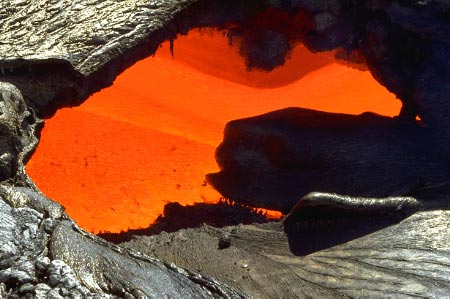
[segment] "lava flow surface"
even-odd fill
[[[95,233],[107,231],[112,232],[149,227],[161,213],[166,203],[175,202],[185,205],[200,202],[216,203],[221,196],[203,181],[205,174],[218,171],[214,156],[215,147],[221,142],[224,125],[231,120],[256,115],[282,108],[296,106],[331,112],[342,112],[354,114],[370,111],[385,115],[396,115],[400,108],[400,102],[374,79],[368,71],[361,71],[339,63],[329,54],[313,54],[302,46],[297,45],[286,65],[271,72],[248,71],[236,48],[229,46],[227,39],[222,33],[210,30],[194,31],[175,40],[174,57],[170,52],[168,43],[163,44],[154,57],[140,61],[116,78],[114,85],[95,94],[78,107],[61,109],[50,119],[46,120],[39,146],[27,166],[27,172],[46,195],[61,203],[82,228]]]

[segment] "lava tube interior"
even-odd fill
[[[354,114],[370,111],[389,116],[396,115],[400,108],[400,102],[374,79],[369,72],[350,67],[337,61],[329,54],[313,54],[299,44],[285,65],[269,73],[260,71],[247,71],[244,61],[235,47],[229,47],[227,38],[220,32],[212,30],[193,30],[188,34],[175,40],[173,58],[168,43],[163,44],[154,56],[138,62],[116,78],[114,85],[96,93],[78,107],[61,109],[50,119],[46,120],[38,148],[26,166],[27,172],[45,194],[61,203],[69,214],[82,227],[91,232],[119,232],[124,230],[149,227],[161,213],[166,203],[175,202],[185,205],[200,202],[217,202],[221,196],[203,181],[205,174],[218,171],[214,156],[215,147],[221,142],[224,125],[231,120],[256,115],[291,106],[297,106],[331,112],[342,112]]]

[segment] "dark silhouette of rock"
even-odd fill
[[[367,113],[357,116],[341,114],[334,114],[298,108],[288,108],[259,116],[233,121],[227,124],[224,134],[224,140],[217,150],[216,155],[221,172],[207,176],[208,181],[226,197],[251,205],[277,210],[288,213],[302,196],[315,191],[342,194],[359,197],[382,198],[392,196],[420,196],[421,191],[449,182],[450,174],[448,169],[449,159],[438,146],[431,129],[417,124],[408,124],[392,118]]]
[[[199,270],[215,275],[256,297],[314,297],[447,296],[449,288],[448,261],[448,161],[450,116],[449,5],[444,1],[305,1],[245,0],[241,1],[197,0],[67,1],[25,0],[0,2],[0,90],[1,100],[0,131],[0,297],[20,298],[29,296],[46,297],[90,296],[99,297],[214,297],[239,298],[244,296],[214,279],[192,272]],[[111,84],[117,75],[138,60],[153,54],[162,41],[170,40],[194,27],[213,26],[225,30],[247,61],[248,67],[269,70],[283,64],[294,44],[301,42],[314,51],[340,49],[340,57],[362,57],[376,79],[397,95],[404,105],[397,120],[368,115],[354,117],[323,114],[309,126],[295,118],[318,114],[306,111],[284,120],[291,112],[278,112],[255,119],[233,122],[227,127],[228,136],[217,154],[224,172],[210,180],[233,199],[288,211],[304,193],[314,191],[347,193],[354,197],[324,194],[308,202],[304,196],[285,223],[214,229],[206,233],[201,229],[190,231],[188,241],[164,242],[174,236],[162,233],[159,237],[165,245],[154,250],[162,258],[171,259],[193,270],[185,270],[106,242],[77,228],[60,206],[41,194],[24,172],[23,164],[36,146],[40,118],[50,116],[59,107],[78,104],[94,92]],[[358,220],[356,225],[321,224],[331,210],[322,208],[329,203],[349,220]],[[406,194],[413,200],[381,199],[371,200],[360,196],[380,197]],[[142,241],[132,245],[144,252],[148,249]],[[378,220],[373,222],[369,212],[375,210]],[[414,122],[417,115],[423,120],[423,127]],[[333,129],[340,137],[340,141],[332,135]]]
[[[184,228],[197,228],[205,224],[218,228],[242,224],[263,223],[267,222],[267,219],[263,213],[247,206],[230,201],[223,200],[216,204],[201,203],[185,206],[183,206],[176,202],[166,204],[164,208],[163,214],[159,216],[153,224],[147,228],[137,229],[132,229],[119,233],[111,233],[107,232],[97,235],[115,244],[132,240],[134,236],[141,235],[155,235],[163,232],[172,233]]]

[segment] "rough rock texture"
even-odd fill
[[[257,298],[410,298],[414,297],[433,298],[447,297],[450,287],[448,271],[450,260],[449,235],[450,215],[448,211],[430,211],[417,213],[402,221],[398,219],[390,223],[382,219],[361,220],[357,222],[323,224],[304,223],[300,226],[288,227],[284,233],[282,223],[271,223],[255,225],[245,225],[221,229],[205,226],[198,229],[181,230],[175,233],[148,237],[136,237],[124,245],[175,263],[203,274],[212,275]],[[339,240],[339,235],[363,233],[363,237],[350,240]],[[219,242],[225,236],[230,239],[230,247],[220,249]],[[296,255],[314,252],[302,258]],[[323,244],[333,238],[336,243]]]
[[[228,31],[232,43],[239,47],[250,68],[272,69],[283,63],[295,43],[302,42],[316,52],[340,47],[343,58],[360,57],[379,81],[398,96],[403,103],[398,126],[393,120],[377,119],[369,135],[376,138],[379,151],[360,160],[348,160],[348,145],[353,151],[365,145],[369,153],[374,147],[364,130],[367,123],[363,121],[358,133],[345,127],[342,144],[329,138],[329,132],[319,127],[301,128],[300,134],[311,137],[301,144],[290,127],[270,127],[275,136],[294,140],[295,151],[281,147],[286,143],[278,139],[269,144],[270,155],[258,155],[258,149],[250,155],[232,148],[219,159],[237,160],[250,158],[260,162],[273,158],[261,174],[268,169],[272,179],[263,183],[279,186],[280,173],[270,173],[275,165],[290,175],[289,163],[303,164],[298,174],[305,182],[300,193],[323,188],[327,191],[345,192],[354,181],[356,195],[373,195],[370,190],[399,195],[421,194],[421,198],[391,203],[386,199],[372,200],[328,194],[303,198],[285,223],[283,233],[278,225],[245,227],[219,231],[206,229],[188,232],[188,243],[164,242],[167,235],[160,236],[164,246],[154,247],[159,256],[177,261],[189,268],[213,274],[257,297],[412,296],[442,297],[448,294],[448,212],[447,154],[449,149],[450,102],[449,18],[450,4],[445,1],[360,1],[356,0],[308,1],[246,0],[242,1],[178,0],[168,1],[120,0],[51,0],[13,0],[0,2],[0,133],[0,297],[20,298],[25,297],[144,297],[242,297],[237,292],[215,280],[110,244],[80,230],[64,213],[59,205],[41,195],[24,172],[23,164],[36,145],[39,119],[34,116],[48,116],[60,106],[79,103],[94,92],[110,84],[119,73],[136,61],[154,53],[160,43],[194,27],[217,26]],[[309,139],[314,150],[335,148],[339,154],[331,157],[326,149],[314,160],[304,162],[285,154],[309,149]],[[327,218],[330,209],[323,206],[325,202],[346,212],[345,217]],[[316,173],[310,182],[308,172],[316,166],[330,161],[328,172]],[[260,132],[264,121],[239,132],[251,137]],[[294,205],[293,200],[281,208],[278,202],[259,198],[268,206],[285,210]],[[357,212],[370,211],[374,206],[379,212],[374,219],[359,217]],[[312,217],[305,222],[303,209],[313,207]],[[390,159],[394,165],[384,162],[384,153],[391,151],[395,153]],[[427,128],[420,128],[413,122],[418,114]],[[377,174],[373,182],[364,168]],[[380,161],[386,164],[394,175],[379,166]],[[251,269],[243,256],[256,266]],[[133,245],[145,251],[142,243]],[[384,136],[376,129],[386,129]]]
[[[214,280],[143,255],[137,252],[123,249],[106,242],[81,230],[67,217],[62,207],[29,188],[18,188],[0,185],[0,272],[0,297],[17,298],[29,297],[36,298],[61,298],[74,296],[78,298],[112,298],[116,297],[137,298],[215,298],[244,298],[228,287]]]
[[[150,41],[150,36],[166,27],[173,17],[195,1],[189,0],[163,1],[112,1],[108,0],[90,1],[71,1],[59,0],[51,1],[39,0],[37,1],[5,1],[2,5],[2,24],[0,34],[4,39],[1,49],[3,72],[7,71],[8,64],[13,68],[23,65],[28,65],[31,60],[40,63],[47,61],[53,61],[71,65],[74,70],[85,76],[97,70],[116,57],[133,47],[146,41]],[[153,41],[156,46],[158,41]]]
[[[0,82],[0,133],[1,137],[0,142],[0,181],[7,181],[19,184],[21,180],[27,180],[27,176],[24,173],[24,164],[38,143],[38,138],[36,137],[37,131],[41,122],[34,114],[33,110],[27,107],[19,90],[11,84]]]
[[[115,76],[136,60],[152,54],[163,40],[177,34],[170,28],[172,19],[194,1],[103,1],[47,1],[5,1],[0,4],[0,35],[4,41],[0,47],[0,69],[4,81],[14,81],[33,106],[41,107],[58,99],[61,103],[54,104],[52,108],[59,107],[65,100],[71,102],[83,100],[95,90],[112,83]],[[90,74],[90,80],[83,79]]]
[[[449,24],[445,16],[448,9],[446,2],[438,1],[340,1],[280,1],[266,0],[222,1],[196,0],[152,1],[136,0],[130,1],[88,0],[68,1],[4,1],[0,6],[0,35],[4,41],[0,47],[0,69],[3,75],[2,80],[12,82],[23,92],[27,100],[41,112],[50,112],[64,104],[73,104],[85,99],[93,92],[112,83],[115,76],[137,60],[154,53],[161,42],[198,26],[216,26],[228,31],[230,41],[239,47],[249,66],[269,70],[283,63],[295,43],[302,42],[314,51],[319,51],[340,48],[342,57],[350,59],[360,56],[366,63],[377,79],[400,98],[404,104],[402,116],[412,121],[418,113],[426,123],[440,129],[448,116],[443,108],[447,91],[444,84],[429,84],[433,80],[447,81],[449,66],[445,55],[448,51],[448,36],[444,33]],[[435,75],[438,67],[440,76]]]
[[[40,298],[45,298],[52,295],[56,298],[66,295],[78,293],[83,296],[96,295],[80,284],[70,267],[63,261],[52,257],[47,248],[47,244],[57,223],[57,218],[61,218],[64,213],[60,206],[51,211],[52,216],[46,215],[44,210],[32,209],[26,202],[41,202],[41,204],[46,205],[44,198],[39,194],[2,185],[0,189],[1,196],[0,205],[0,229],[2,237],[0,241],[0,297],[5,298],[20,298],[34,296]]]

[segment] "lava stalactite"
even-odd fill
[[[204,182],[204,175],[218,170],[214,158],[215,147],[220,143],[224,126],[229,120],[251,116],[290,106],[297,106],[331,112],[342,112],[354,114],[370,111],[386,115],[397,115],[401,103],[368,73],[340,64],[329,54],[313,54],[301,45],[293,49],[291,57],[284,66],[271,72],[247,71],[246,66],[237,48],[229,47],[227,38],[220,32],[194,30],[174,41],[174,57],[172,58],[169,42],[165,43],[155,55],[137,63],[118,77],[113,85],[95,94],[78,107],[62,109],[46,121],[40,144],[27,166],[27,172],[45,194],[63,204],[69,214],[82,227],[92,232],[108,231],[112,232],[147,227],[162,213],[164,205],[169,202],[178,202],[184,205],[199,202],[217,202],[221,196]]]

